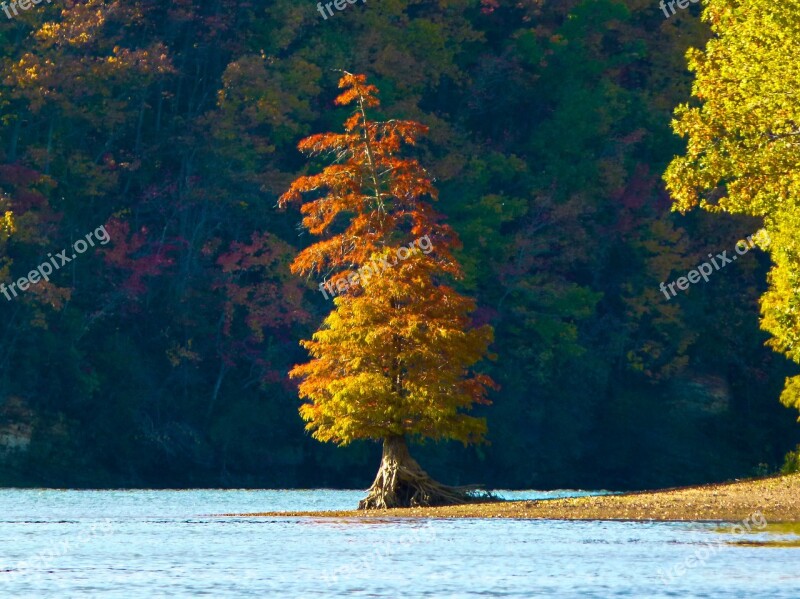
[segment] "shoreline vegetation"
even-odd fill
[[[520,501],[498,501],[486,503],[470,503],[451,506],[435,507],[400,508],[384,510],[280,512],[270,512],[250,514],[227,514],[233,516],[363,518],[498,518],[576,520],[675,521],[740,521],[759,511],[769,523],[800,522],[800,473],[731,482],[602,496]]]

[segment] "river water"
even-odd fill
[[[632,597],[636,598],[685,597],[800,598],[800,554],[798,529],[751,526],[749,532],[719,524],[533,521],[494,519],[365,521],[291,518],[226,517],[221,514],[282,510],[350,509],[356,505],[362,491],[299,490],[281,491],[249,490],[127,491],[0,490],[0,597],[27,598],[54,597],[151,598],[170,597],[274,597],[285,598],[354,597],[514,597]],[[529,499],[581,494],[580,492],[499,492],[504,497]]]

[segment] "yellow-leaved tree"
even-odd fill
[[[338,85],[344,90],[335,103],[355,106],[344,126],[345,133],[312,135],[298,145],[307,154],[332,156],[334,162],[315,175],[299,177],[280,199],[280,204],[306,199],[302,206],[304,228],[325,238],[302,251],[291,266],[297,274],[329,276],[335,307],[313,339],[302,342],[312,360],[293,369],[291,375],[300,379],[299,392],[305,402],[299,410],[314,438],[343,445],[362,438],[383,442],[383,455],[378,475],[359,509],[460,503],[474,498],[473,488],[445,486],[430,478],[410,455],[406,441],[418,439],[453,439],[467,444],[481,441],[487,427],[484,420],[466,414],[475,403],[489,403],[485,395],[494,382],[470,369],[485,356],[493,334],[490,326],[473,326],[470,316],[476,305],[450,285],[462,272],[451,251],[459,245],[456,235],[426,201],[437,197],[430,178],[417,160],[401,156],[402,146],[412,144],[427,128],[412,121],[389,120],[382,122],[369,120],[367,111],[378,106],[377,91],[362,75],[344,74]]]
[[[0,191],[0,283],[8,279],[10,262],[6,254],[6,246],[8,240],[15,230],[15,220],[12,212],[10,199]]]
[[[769,277],[769,289],[761,299],[762,327],[772,334],[769,345],[800,364],[800,61],[800,0],[708,0],[703,16],[715,33],[704,51],[690,50],[688,54],[689,66],[696,74],[693,90],[694,102],[677,108],[673,128],[688,141],[685,155],[674,158],[665,174],[665,180],[675,202],[675,208],[684,212],[698,206],[708,210],[762,216],[768,234],[764,236],[773,262]],[[800,376],[787,379],[781,399],[785,405],[800,408]]]

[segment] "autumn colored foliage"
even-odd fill
[[[795,0],[778,3],[767,0],[711,0],[703,14],[717,36],[708,43],[704,51],[694,49],[689,52],[689,65],[695,76],[694,92],[695,105],[683,104],[676,110],[675,131],[687,139],[687,152],[673,160],[666,172],[665,179],[674,199],[676,209],[684,212],[698,206],[712,212],[753,215],[763,219],[770,243],[766,246],[774,263],[768,275],[769,289],[761,298],[762,327],[773,335],[768,344],[800,365],[800,184],[800,158],[797,151],[800,134],[800,105],[797,101],[800,84],[795,58],[800,50],[800,3]],[[800,409],[800,376],[787,378],[781,398],[784,404]]]
[[[15,281],[79,236],[104,224],[113,240],[11,302],[0,295],[0,483],[45,486],[361,487],[366,484],[364,464],[380,457],[375,442],[333,447],[305,435],[297,410],[297,384],[306,381],[331,412],[314,431],[338,442],[381,433],[377,400],[398,396],[392,373],[404,358],[414,401],[385,425],[414,437],[452,433],[461,440],[480,438],[486,417],[486,444],[426,443],[413,450],[432,475],[454,484],[480,482],[491,488],[621,488],[667,486],[746,476],[761,462],[776,468],[800,436],[795,413],[776,400],[797,366],[763,344],[771,334],[787,357],[796,348],[794,187],[796,2],[709,1],[711,20],[699,20],[699,3],[667,21],[651,0],[474,0],[369,2],[357,11],[323,22],[313,2],[56,0],[0,22],[0,283]],[[774,253],[755,253],[732,270],[668,303],[657,287],[762,226],[771,213]],[[741,190],[729,213],[673,212],[660,173],[686,147],[669,127],[673,108],[689,99],[695,74],[701,120],[686,120],[689,162],[668,189],[689,208],[695,183],[711,205]],[[372,255],[391,260],[393,251],[429,234],[433,251],[404,260],[342,295],[334,313],[317,286],[343,276]],[[484,324],[493,326],[496,359],[480,366],[500,386],[488,407],[468,363],[479,354]],[[720,31],[704,71],[686,72],[686,50],[702,47]],[[369,75],[340,90],[351,103],[332,102],[342,70]],[[450,394],[429,385],[434,352],[441,352],[440,373]],[[288,379],[292,365],[317,363],[319,375]],[[306,212],[275,209],[278,199],[290,187],[290,200]],[[353,401],[365,407],[358,421],[339,418]],[[6,451],[7,439],[28,443],[29,451]],[[356,377],[370,376],[371,395],[361,392]],[[761,296],[770,333],[758,328]],[[368,131],[374,144],[369,158],[361,137]],[[357,115],[359,94],[368,119]],[[309,159],[296,149],[304,137]],[[776,262],[768,291],[770,257]]]
[[[459,246],[454,233],[433,210],[426,199],[437,197],[429,176],[415,159],[401,157],[402,145],[412,145],[426,129],[413,121],[372,121],[366,111],[379,106],[376,87],[366,83],[366,76],[345,73],[338,84],[345,91],[334,101],[338,105],[355,105],[352,115],[345,121],[343,134],[321,134],[308,137],[298,147],[309,155],[331,155],[336,161],[317,175],[300,177],[280,199],[282,205],[311,193],[315,195],[301,207],[304,228],[317,235],[326,235],[340,216],[348,223],[300,253],[291,266],[298,274],[327,273],[335,277],[340,269],[356,269],[419,236],[428,235],[437,250],[428,256],[418,251],[388,271],[361,283],[334,300],[336,307],[310,341],[302,342],[314,359],[293,369],[290,375],[300,378],[300,396],[308,400],[299,410],[316,439],[345,444],[357,439],[381,440],[389,437],[450,438],[468,443],[482,439],[486,421],[464,414],[475,403],[487,403],[486,390],[494,384],[486,375],[469,374],[469,368],[482,358],[492,338],[491,326],[473,327],[469,317],[476,305],[445,282],[463,275],[450,249]]]

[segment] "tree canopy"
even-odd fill
[[[303,139],[298,148],[312,154],[328,153],[336,160],[318,175],[300,177],[281,198],[282,204],[299,198],[301,192],[315,192],[316,197],[303,204],[304,228],[322,236],[342,214],[347,224],[340,231],[302,251],[291,266],[299,274],[346,267],[358,270],[359,282],[334,299],[335,308],[313,339],[302,343],[315,359],[292,370],[292,376],[301,377],[300,395],[310,400],[300,410],[317,439],[345,444],[357,439],[381,440],[393,436],[461,439],[464,443],[481,439],[486,421],[463,414],[474,403],[486,403],[486,387],[493,383],[486,375],[467,375],[468,369],[482,358],[492,337],[491,326],[472,327],[469,316],[476,306],[444,281],[444,277],[459,278],[462,272],[450,250],[458,245],[454,232],[440,221],[427,200],[436,196],[432,183],[417,159],[400,157],[402,144],[413,144],[425,128],[415,122],[391,120],[377,123],[369,118],[366,110],[379,107],[376,87],[367,84],[364,75],[344,74],[338,85],[345,90],[334,102],[338,105],[355,104],[353,114],[345,121],[345,134],[319,134]],[[415,245],[414,237],[425,235],[428,253]],[[383,270],[367,268],[382,261],[389,267]]]
[[[773,265],[769,273],[769,289],[761,299],[762,325],[772,336],[768,344],[800,365],[800,155],[797,150],[800,145],[800,75],[794,58],[800,54],[800,3],[796,0],[778,3],[762,0],[710,0],[704,14],[716,36],[703,51],[693,49],[688,52],[689,65],[695,76],[692,94],[697,103],[682,105],[677,109],[673,129],[687,139],[687,152],[672,161],[664,177],[678,209],[684,212],[697,206],[713,212],[753,215],[764,219]],[[800,409],[800,377],[787,378],[781,399],[787,405]]]

